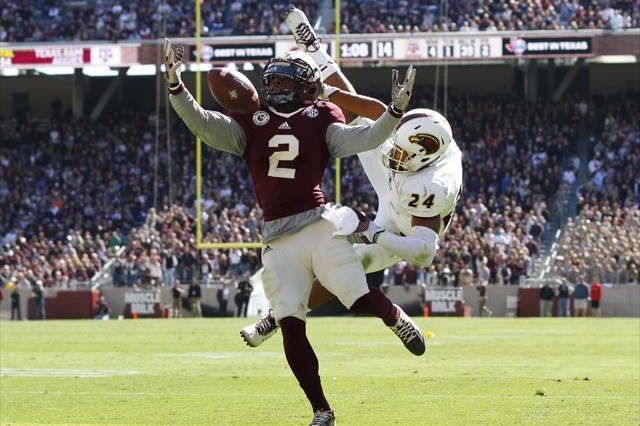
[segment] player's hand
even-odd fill
[[[376,224],[366,216],[360,212],[356,211],[356,213],[360,221],[358,226],[354,232],[346,238],[353,244],[357,243],[360,244],[375,244],[380,234],[384,232],[385,229]]]
[[[181,82],[180,74],[182,70],[182,59],[184,51],[184,46],[177,46],[175,53],[171,45],[171,41],[165,37],[164,42],[164,62],[165,70],[164,77],[170,89],[178,87]]]
[[[406,72],[404,82],[401,84],[398,83],[399,79],[398,71],[395,69],[392,70],[392,80],[391,103],[395,111],[400,112],[404,112],[408,106],[412,94],[416,71],[411,64]]]

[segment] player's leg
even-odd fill
[[[283,338],[283,345],[286,359],[293,373],[308,399],[314,412],[330,412],[331,408],[324,394],[319,373],[319,365],[317,357],[306,335],[306,305],[314,276],[311,269],[312,259],[308,254],[312,252],[317,240],[324,238],[329,239],[331,234],[322,235],[323,228],[318,228],[319,221],[308,225],[297,233],[281,237],[269,243],[272,250],[264,254],[262,259],[264,267],[262,278],[266,297],[273,308],[275,318],[280,327]]]
[[[382,291],[376,288],[369,288],[367,284],[364,269],[357,254],[346,238],[335,237],[316,245],[313,257],[314,272],[319,281],[332,293],[336,295],[343,305],[349,308],[353,313],[370,314],[382,319],[385,324],[400,338],[407,349],[415,355],[422,355],[425,351],[424,336],[417,326],[398,305],[393,304]],[[324,227],[328,226],[332,233],[333,226],[327,221],[321,221]]]
[[[316,279],[314,279],[308,302],[308,309],[312,310],[326,303],[336,297],[330,292]]]
[[[329,76],[337,71],[338,67],[334,60],[322,49],[321,38],[317,36],[313,28],[309,22],[305,14],[301,10],[291,6],[287,11],[283,18],[287,27],[289,28],[297,44],[298,48],[310,55],[318,65],[322,74],[323,81]],[[349,83],[347,87],[352,87]]]
[[[317,36],[306,16],[301,10],[291,6],[286,13],[284,17],[285,23],[293,35],[298,47],[309,55],[318,65],[321,71],[323,81],[328,84],[335,87],[348,92],[356,93],[355,89],[348,79],[346,78],[333,59],[322,47],[321,43],[322,39]],[[357,117],[358,115],[347,110],[343,110],[347,124]]]
[[[273,313],[273,309],[269,309],[266,315],[256,322],[246,326],[240,331],[240,335],[248,346],[253,347],[259,346],[275,334],[279,328]],[[257,282],[262,282],[262,275],[265,268],[261,268],[252,276],[251,280]]]
[[[382,247],[374,244],[370,245],[356,244],[354,248],[360,259],[366,273],[378,271],[382,270],[401,260],[400,258]],[[240,333],[247,345],[251,347],[257,347],[274,335],[279,329],[271,310],[265,316],[256,322],[243,328]],[[335,297],[331,292],[315,278],[309,297],[308,306],[311,310],[320,306]],[[385,219],[384,209],[381,208],[375,222],[384,227],[390,226]],[[262,268],[254,276],[253,280],[259,280],[262,275]]]
[[[366,273],[376,272],[387,268],[402,259],[395,255],[388,250],[376,244],[367,245],[363,244],[354,244],[354,248]],[[335,296],[316,278],[313,284],[308,303],[308,307],[312,310],[332,299]],[[387,219],[388,213],[382,205],[375,220],[376,224],[386,229],[391,232],[397,232],[391,221]],[[383,199],[381,204],[385,203]]]

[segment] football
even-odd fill
[[[224,67],[216,67],[209,70],[207,77],[209,90],[218,103],[223,107],[232,112],[243,113],[252,113],[258,110],[260,106],[260,101],[258,93],[255,87],[247,77],[240,72],[230,68]]]

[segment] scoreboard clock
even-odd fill
[[[340,44],[340,54],[341,58],[350,59],[371,59],[394,58],[394,42],[389,40],[390,41],[364,41],[342,42]]]

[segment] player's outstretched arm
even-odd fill
[[[391,102],[384,112],[375,122],[368,126],[350,126],[334,123],[327,127],[327,140],[331,155],[340,158],[356,154],[374,149],[381,145],[393,132],[402,117],[411,97],[415,78],[415,70],[411,65],[407,71],[404,82],[399,85],[397,70],[393,70],[392,79],[392,91]]]
[[[368,96],[357,94],[344,74],[339,69],[337,73],[332,74],[326,79],[324,89],[324,95],[332,102],[339,106],[345,113],[346,122],[350,122],[357,116],[365,117],[376,121],[385,111],[387,107],[384,103],[374,98]],[[416,71],[412,65],[408,69],[403,83],[399,84],[399,74],[397,70],[392,70],[392,104],[396,112],[400,114],[407,108],[409,100],[412,94]]]
[[[390,232],[383,232],[378,239],[377,243],[403,259],[415,264],[422,266],[430,266],[438,249],[439,236],[435,229],[439,230],[440,216],[433,218],[424,218],[412,217],[412,234],[405,236],[396,235]]]
[[[336,67],[336,71],[324,79],[324,97],[337,105],[342,109],[345,116],[345,122],[350,123],[358,117],[363,117],[375,120],[385,112],[387,105],[377,99],[364,95],[358,94],[352,84],[340,69]]]
[[[238,123],[226,115],[214,111],[206,110],[200,106],[186,88],[181,79],[182,59],[184,49],[181,45],[174,49],[170,40],[164,38],[164,56],[163,61],[164,69],[164,77],[170,93],[170,102],[176,112],[192,133],[212,148],[242,156],[246,143],[244,132]]]
[[[328,99],[340,107],[344,111],[347,123],[354,120],[357,116],[368,118],[372,120],[376,120],[386,111],[387,107],[384,103],[374,98],[352,92],[344,91],[342,89],[327,87],[325,84],[325,92],[330,91]],[[348,117],[347,111],[353,113]]]
[[[361,249],[359,254],[362,259],[368,258],[367,262],[371,264],[387,264],[389,260],[385,258],[392,255],[418,265],[428,266],[432,263],[438,248],[439,236],[435,230],[440,228],[440,217],[422,218],[413,216],[412,221],[412,235],[403,236],[388,232],[374,222],[365,217],[355,233],[348,237],[352,242],[363,244],[375,244],[385,249],[386,251]],[[376,269],[368,268],[368,272]]]

